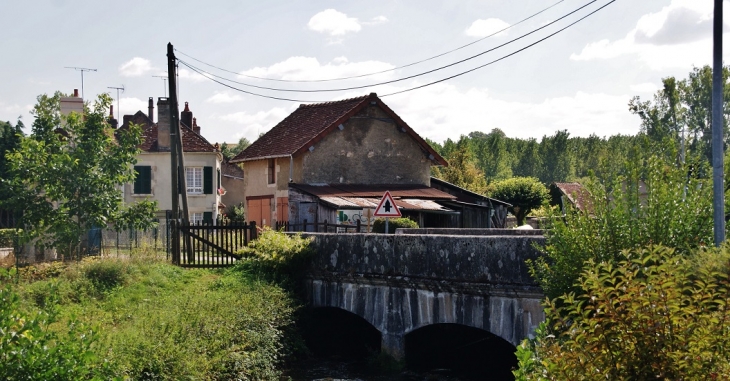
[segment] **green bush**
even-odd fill
[[[393,218],[388,220],[388,234],[394,234],[397,228],[419,228],[418,223],[408,218]],[[372,232],[375,233],[385,233],[385,219],[381,218],[377,218],[373,223]]]
[[[98,290],[102,292],[110,290],[122,285],[125,281],[128,270],[128,264],[121,260],[107,259],[101,260],[89,260],[82,269],[85,276]]]
[[[667,163],[655,157],[644,163],[628,163],[625,170],[628,174],[610,183],[602,184],[595,181],[584,184],[591,194],[590,211],[581,211],[569,208],[564,217],[555,216],[550,227],[546,232],[546,246],[542,249],[545,255],[529,265],[531,271],[548,297],[552,299],[571,291],[580,292],[576,284],[587,260],[613,262],[622,250],[640,248],[654,243],[673,248],[680,254],[689,255],[698,248],[712,243],[713,231],[711,187],[711,180],[687,177],[697,167],[687,166],[677,168],[675,163]]]
[[[520,367],[514,374],[518,380],[683,380],[730,379],[730,314],[728,310],[730,299],[730,273],[727,261],[730,256],[724,254],[724,266],[706,262],[698,264],[668,248],[657,246],[621,252],[615,265],[610,262],[595,263],[590,259],[579,281],[579,288],[586,291],[577,295],[572,293],[546,304],[547,325],[539,332],[536,341],[520,344],[517,355]]]
[[[300,234],[292,235],[274,230],[265,226],[258,235],[257,239],[252,241],[236,253],[243,256],[243,260],[238,262],[237,269],[246,273],[250,272],[269,281],[290,285],[300,279],[303,275],[313,251],[310,245],[313,238],[303,238]]]
[[[490,197],[512,204],[509,210],[516,217],[518,226],[522,226],[527,216],[531,210],[541,207],[548,199],[548,193],[547,189],[537,178],[529,177],[514,177],[508,179],[496,182],[491,186]]]
[[[18,229],[0,229],[0,247],[15,247],[16,236],[17,238],[19,231]]]

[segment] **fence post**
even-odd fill
[[[251,236],[251,240],[253,240],[257,238],[257,232],[256,225],[256,221],[252,221],[250,222]]]

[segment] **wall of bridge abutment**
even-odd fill
[[[479,235],[453,235],[425,234],[415,235],[339,234],[313,233],[316,254],[311,266],[307,288],[308,301],[312,307],[336,307],[360,316],[379,330],[382,336],[382,350],[400,359],[404,353],[405,335],[420,328],[435,324],[459,324],[485,330],[516,346],[522,340],[530,335],[544,318],[541,302],[544,296],[529,274],[525,260],[539,258],[538,247],[544,244],[544,237],[536,235],[524,236],[483,234]]]

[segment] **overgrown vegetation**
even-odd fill
[[[388,224],[388,234],[394,234],[397,228],[419,228],[418,223],[408,218],[403,217],[401,218],[393,218],[389,219]],[[381,218],[377,218],[373,223],[372,230],[373,233],[386,233],[385,228],[385,219]]]
[[[547,323],[539,329],[537,340],[523,342],[518,349],[519,369],[514,372],[517,380],[710,380],[730,379],[730,315],[727,310],[730,299],[730,256],[727,251],[700,252],[694,259],[663,246],[648,246],[644,248],[622,251],[613,263],[588,261],[577,285],[583,292],[567,294],[546,304]],[[708,255],[715,256],[712,260],[707,260]]]
[[[22,268],[17,286],[6,282],[0,313],[0,332],[13,336],[19,346],[26,346],[24,359],[47,357],[56,368],[57,377],[41,372],[30,371],[24,363],[11,363],[24,368],[9,368],[10,357],[0,365],[0,378],[9,379],[15,373],[24,380],[71,379],[144,379],[148,380],[221,379],[278,380],[281,361],[288,355],[292,347],[294,302],[290,294],[281,287],[239,269],[215,270],[187,270],[148,258],[138,259],[86,259],[76,264],[59,263]],[[16,352],[1,348],[4,356],[17,356]],[[19,321],[29,328],[20,332]],[[3,340],[0,345],[9,345],[10,341]],[[37,344],[46,343],[47,350]]]

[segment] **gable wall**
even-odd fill
[[[393,120],[377,106],[368,106],[344,123],[344,130],[335,129],[314,145],[314,151],[304,151],[301,167],[302,182],[310,184],[325,183],[334,184],[338,183],[349,184],[415,184],[428,186],[430,182],[430,167],[432,162],[427,158],[428,154],[407,134],[400,131]],[[295,181],[300,177],[295,174]]]

